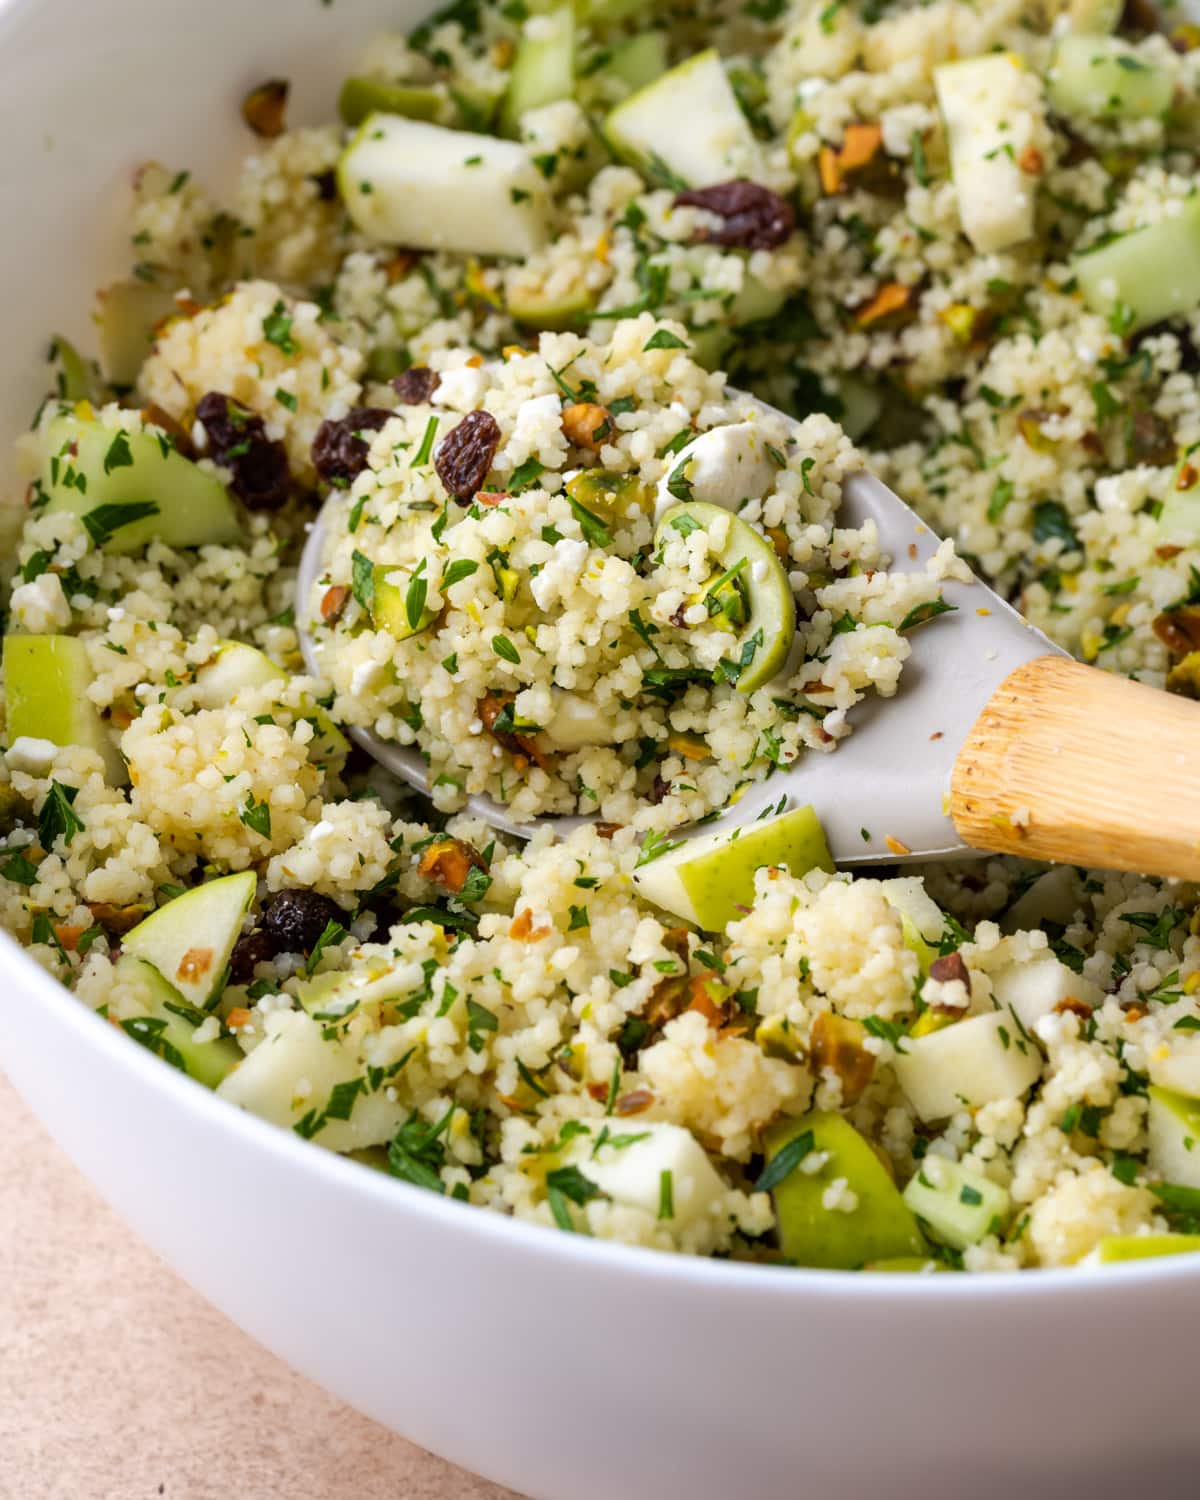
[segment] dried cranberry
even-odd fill
[[[339,922],[343,915],[340,907],[328,897],[309,889],[284,889],[270,898],[264,909],[261,922],[262,931],[273,944],[276,953],[310,953],[330,922]]]
[[[735,179],[706,188],[681,192],[675,198],[676,206],[693,206],[708,210],[726,221],[717,229],[699,229],[695,237],[698,241],[712,241],[723,245],[754,249],[770,249],[783,243],[793,232],[795,221],[794,211],[786,200],[768,188],[745,179]]]
[[[1156,466],[1165,466],[1173,463],[1176,455],[1176,445],[1173,432],[1169,424],[1154,412],[1147,410],[1139,410],[1130,418],[1129,441],[1132,458],[1138,463]]]
[[[290,478],[284,445],[267,437],[262,419],[235,399],[219,392],[209,392],[196,405],[196,417],[206,431],[214,460],[231,471],[231,487],[249,509],[276,509],[285,502],[290,488]]]
[[[393,379],[392,385],[402,403],[410,405],[426,404],[440,385],[440,377],[438,373],[424,366],[412,366]]]
[[[435,469],[447,491],[462,503],[469,503],[483,484],[501,439],[500,429],[494,417],[483,409],[468,414],[440,443],[434,457]]]
[[[960,981],[970,989],[969,973],[960,952],[956,951],[950,954],[939,957],[930,966],[929,977],[943,983]]]
[[[240,937],[234,947],[230,961],[230,977],[233,984],[245,985],[253,981],[257,964],[271,961],[277,953],[276,946],[268,934],[260,930]]]
[[[340,419],[326,419],[318,428],[311,450],[313,464],[319,477],[327,482],[342,485],[351,483],[367,466],[369,442],[360,434],[380,430],[393,415],[392,411],[380,408],[356,408]]]

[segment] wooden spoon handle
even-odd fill
[[[1006,678],[977,720],[958,755],[952,777],[950,813],[961,838],[977,848],[1049,861],[1200,880],[1200,705],[1056,655],[1032,659]]]

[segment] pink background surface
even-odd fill
[[[273,1500],[520,1500],[514,1495],[458,1470],[369,1421],[321,1391],[250,1341],[178,1279],[123,1225],[60,1152],[0,1075],[0,1500]]]

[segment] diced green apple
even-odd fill
[[[939,954],[939,947],[946,925],[944,913],[925,891],[924,882],[919,876],[890,878],[881,882],[881,890],[887,902],[900,914],[905,945],[918,956],[923,974],[927,972]]]
[[[565,291],[549,295],[530,282],[519,282],[508,289],[505,301],[506,310],[514,320],[525,327],[541,330],[560,331],[578,326],[593,306],[593,295],[586,285],[581,282],[572,283]]]
[[[980,1172],[935,1155],[926,1155],[904,1190],[903,1197],[908,1206],[927,1227],[934,1238],[954,1249],[963,1250],[1002,1230],[1010,1212],[1011,1200],[1007,1191]]]
[[[3,638],[3,666],[9,748],[19,739],[42,740],[60,747],[79,746],[95,751],[103,759],[106,778],[112,786],[124,785],[128,779],[126,767],[113,738],[87,694],[95,677],[83,641],[71,636],[13,634]]]
[[[618,79],[631,91],[642,89],[655,81],[666,71],[668,55],[666,38],[664,32],[652,30],[640,32],[614,48],[612,54],[603,71]]]
[[[354,225],[371,240],[417,248],[523,258],[542,246],[546,238],[547,186],[526,149],[517,143],[378,112],[368,117],[345,149],[336,169],[341,196]]]
[[[220,641],[214,656],[197,670],[195,678],[195,694],[197,706],[204,709],[216,709],[235,705],[241,694],[263,686],[285,684],[289,679],[288,673],[258,649],[243,642]],[[301,716],[311,720],[315,732],[309,759],[319,762],[345,755],[350,748],[348,740],[324,708],[312,702]]]
[[[632,878],[636,889],[646,900],[707,931],[720,932],[730,922],[740,919],[753,904],[755,871],[764,866],[783,867],[798,877],[813,869],[834,870],[823,831],[812,807],[804,807],[740,828],[734,834],[718,833],[698,835],[636,869]]]
[[[124,936],[122,950],[146,961],[192,1005],[205,1010],[219,998],[225,982],[229,960],[256,891],[257,877],[251,870],[205,882],[168,901]]]
[[[1200,1035],[1172,1032],[1163,1056],[1158,1055],[1164,1048],[1156,1048],[1151,1051],[1148,1062],[1148,1070],[1151,1083],[1162,1089],[1194,1099],[1200,1099]]]
[[[1068,926],[1074,918],[1079,905],[1077,874],[1072,866],[1055,866],[1036,878],[1033,882],[1013,903],[1004,914],[1003,929],[1008,932],[1041,928],[1045,922],[1053,922],[1062,927]]]
[[[772,1190],[780,1249],[790,1260],[805,1266],[848,1270],[896,1258],[921,1257],[926,1247],[916,1220],[872,1146],[839,1114],[814,1112],[798,1119],[783,1121],[767,1130],[765,1141],[768,1164],[794,1140],[811,1132],[808,1165],[824,1156],[818,1171],[805,1171],[805,1156]],[[825,1207],[824,1197],[838,1179],[845,1179],[846,1188],[858,1202],[847,1212],[844,1206]]]
[[[978,251],[986,253],[1002,250],[1028,239],[1034,232],[1035,178],[1019,166],[1021,153],[1038,129],[1038,113],[1022,60],[1014,53],[1002,52],[945,64],[934,69],[935,88],[946,131],[962,230]]]
[[[356,1060],[341,1038],[323,1036],[323,1027],[303,1011],[281,1011],[269,1016],[265,1038],[220,1085],[220,1096],[268,1121],[290,1129],[311,1109],[322,1109],[335,1086],[353,1079],[359,1072]]]
[[[153,1026],[154,1049],[162,1054],[168,1046],[181,1059],[188,1075],[212,1090],[241,1062],[244,1053],[231,1037],[219,1035],[208,1041],[194,1041],[195,1030],[208,1020],[207,1013],[192,1005],[152,965],[126,951],[116,964],[116,977],[121,986],[136,994]]]
[[[1007,1012],[996,1011],[966,1018],[921,1036],[905,1037],[893,1063],[898,1082],[923,1122],[944,1120],[961,1110],[975,1109],[987,1103],[1020,1097],[1040,1078],[1042,1061],[1035,1044],[1022,1037],[1015,1021]]]
[[[1200,540],[1200,464],[1197,453],[1193,451],[1184,455],[1178,465],[1160,514],[1159,523],[1162,533],[1173,540],[1189,543]]]
[[[733,90],[717,51],[709,50],[696,55],[659,76],[618,105],[607,117],[604,133],[615,151],[650,178],[699,188],[736,178],[761,179],[762,172],[761,150]]]
[[[1188,198],[1178,212],[1145,228],[1128,233],[1074,258],[1071,265],[1088,309],[1119,323],[1122,333],[1131,333],[1167,318],[1189,313],[1200,304],[1200,193]]]
[[[518,135],[521,117],[526,112],[573,96],[575,81],[575,14],[572,6],[566,5],[545,14],[534,15],[527,20],[514,57],[507,91],[501,107],[500,126],[502,133],[514,138]]]
[[[704,1151],[689,1130],[677,1125],[659,1122],[637,1122],[630,1129],[610,1130],[609,1135],[617,1137],[617,1144],[598,1144],[601,1128],[593,1123],[591,1134],[578,1136],[566,1158],[616,1203],[641,1210],[681,1230],[710,1212],[725,1194],[726,1187]],[[630,1141],[620,1139],[631,1134],[641,1138]],[[664,1176],[671,1186],[664,1191]]]
[[[1148,1166],[1154,1175],[1164,1180],[1200,1189],[1200,1100],[1151,1085],[1148,1091],[1147,1131],[1148,1135]]]
[[[1032,1030],[1038,1021],[1069,1001],[1081,1002],[1093,1008],[1102,1003],[1104,996],[1099,987],[1076,973],[1052,954],[1047,954],[1030,962],[1016,964],[998,971],[992,977],[993,997],[1001,1009],[1010,1009],[1027,1031]]]
[[[1163,116],[1171,103],[1175,85],[1174,71],[1146,60],[1131,45],[1108,36],[1066,35],[1057,44],[1047,79],[1047,99],[1057,114],[1095,119],[1131,119]]]
[[[97,544],[112,552],[124,553],[142,549],[153,539],[181,548],[234,543],[242,537],[236,506],[219,478],[181,455],[166,438],[150,430],[125,431],[95,420],[84,402],[74,413],[55,416],[40,434],[42,457],[40,483],[47,500],[43,514],[71,513],[79,516]],[[154,513],[141,514],[140,506],[154,504]]]
[[[397,640],[405,640],[426,630],[437,617],[438,611],[422,604],[411,617],[408,608],[408,592],[413,579],[413,574],[395,565],[376,564],[374,570],[373,596],[371,610],[372,622],[378,628],[386,630]]]
[[[372,113],[396,114],[408,118],[429,121],[437,120],[448,104],[448,96],[440,89],[424,85],[397,83],[384,78],[360,75],[348,77],[343,84],[339,97],[338,109],[343,122],[351,128],[357,128]]]
[[[1070,0],[1067,12],[1068,21],[1072,32],[1091,35],[1109,34],[1116,31],[1124,8],[1124,0]]]
[[[149,353],[159,325],[179,311],[173,291],[157,284],[140,281],[115,282],[97,293],[95,314],[101,365],[107,378],[116,386],[133,386]]]
[[[795,603],[788,575],[773,546],[756,528],[719,506],[695,500],[679,504],[662,515],[656,530],[656,544],[660,546],[684,525],[702,527],[711,535],[719,535],[719,527],[724,526],[724,541],[713,554],[722,572],[709,584],[708,600],[725,579],[737,587],[742,618],[730,617],[727,628],[737,628],[736,644],[729,659],[740,666],[735,685],[738,691],[746,695],[774,679],[786,660],[796,634]]]
[[[1111,1264],[1190,1253],[1200,1252],[1200,1234],[1164,1233],[1141,1235],[1111,1236],[1101,1239],[1081,1264]]]
[[[905,1273],[928,1274],[946,1272],[952,1272],[954,1268],[944,1262],[920,1256],[902,1256],[884,1259],[866,1264],[862,1268],[865,1272],[880,1273]]]
[[[61,399],[70,402],[87,401],[100,404],[111,397],[106,391],[98,370],[94,363],[85,359],[71,342],[57,334],[52,343],[53,358],[59,369],[59,385],[58,394]]]

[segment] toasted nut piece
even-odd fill
[[[394,252],[383,265],[384,273],[389,284],[394,284],[404,279],[416,265],[420,258],[419,252],[403,249],[399,249]]]
[[[465,888],[471,868],[486,870],[486,864],[477,850],[469,842],[452,837],[435,840],[422,851],[418,865],[418,874],[457,896]]]
[[[269,79],[252,89],[244,98],[241,111],[245,123],[258,135],[265,138],[273,138],[279,136],[285,128],[285,114],[290,86],[286,79]]]
[[[877,123],[859,123],[847,125],[838,157],[838,165],[843,176],[868,166],[882,148],[883,134],[881,126]]]
[[[894,282],[884,284],[874,298],[856,313],[855,324],[860,330],[879,323],[885,319],[905,312],[910,309],[913,298],[913,288]]]
[[[1194,650],[1200,649],[1200,606],[1187,605],[1161,613],[1152,622],[1153,631],[1160,641],[1175,655],[1184,656]]]
[[[229,1012],[225,1024],[230,1031],[235,1030],[250,1024],[252,1017],[249,1009],[242,1007],[234,1007]]]
[[[86,929],[78,925],[61,923],[55,925],[53,929],[56,938],[63,949],[68,952],[75,952],[79,939]]]
[[[818,1078],[827,1070],[832,1071],[841,1081],[843,1102],[850,1105],[860,1097],[872,1079],[876,1057],[862,1046],[867,1034],[861,1023],[824,1010],[814,1019],[809,1042],[809,1067]]]
[[[1092,1008],[1083,1000],[1069,996],[1056,1003],[1054,1011],[1060,1014],[1073,1014],[1082,1019],[1087,1020],[1092,1017]]]
[[[956,951],[933,960],[929,972],[929,977],[943,983],[959,980],[970,990],[970,979],[968,970],[960,952]]]
[[[667,743],[669,748],[684,759],[697,761],[710,758],[711,753],[707,744],[704,740],[682,734],[673,734],[668,736]]]
[[[687,991],[688,1001],[687,1009],[702,1014],[710,1026],[718,1031],[730,1021],[730,992],[727,987],[707,976],[695,976],[688,981]]]
[[[818,153],[818,171],[822,189],[827,196],[832,196],[840,190],[842,180],[837,152],[831,146],[823,145]]]
[[[602,445],[612,430],[611,415],[605,407],[591,402],[579,402],[568,407],[562,412],[561,426],[564,433],[573,445],[595,451]]]
[[[91,902],[89,906],[94,921],[110,935],[119,936],[130,930],[149,914],[150,909],[147,903],[137,903],[125,906],[107,903]]]
[[[642,1112],[655,1102],[655,1095],[648,1089],[640,1088],[616,1099],[614,1107],[615,1113],[620,1116],[629,1116]]]
[[[336,621],[340,616],[350,596],[350,589],[343,585],[332,585],[323,596],[320,605],[320,611],[322,619],[329,623]]]
[[[1017,158],[1017,164],[1021,171],[1029,175],[1037,176],[1042,174],[1045,168],[1045,163],[1041,152],[1032,145],[1027,145]]]

